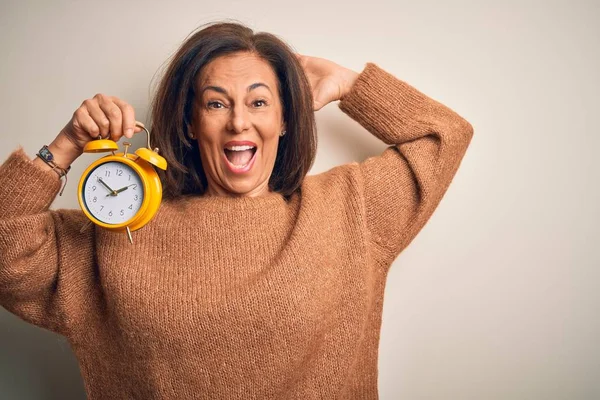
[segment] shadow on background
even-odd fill
[[[0,307],[0,343],[3,343],[0,361],[0,397],[4,400],[82,400],[86,399],[84,387],[77,360],[66,338],[52,332],[37,327],[22,320]]]

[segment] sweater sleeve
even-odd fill
[[[48,210],[59,190],[61,182],[54,171],[45,171],[33,164],[22,148],[17,148],[0,167],[0,305],[27,322],[61,334],[65,334],[68,309],[73,309],[73,299],[78,298],[76,289],[80,281],[79,273],[91,260],[93,229],[88,229],[83,233],[79,232],[86,218],[80,210]]]
[[[396,78],[373,63],[368,63],[349,92],[339,104],[340,109],[374,135],[390,146],[380,155],[369,158],[358,164],[360,191],[363,197],[367,227],[372,245],[378,246],[386,256],[386,261],[391,263],[419,232],[433,213],[456,173],[473,135],[472,125],[449,108],[424,94],[405,82]]]

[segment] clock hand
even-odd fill
[[[131,184],[129,185],[124,187],[116,190],[114,195],[115,195],[126,190],[127,189],[129,189],[127,188],[136,184]],[[106,197],[113,195],[111,194],[107,194]]]
[[[99,182],[112,192],[111,195],[116,195],[116,192],[105,183],[102,179],[102,178],[97,177],[99,178],[97,178]]]

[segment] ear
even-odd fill
[[[196,139],[194,129],[193,131],[193,126],[190,124],[186,124],[187,130],[187,134],[190,139],[194,140]]]

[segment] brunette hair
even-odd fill
[[[160,153],[169,163],[166,171],[158,171],[163,187],[163,197],[167,199],[190,194],[203,194],[207,188],[207,179],[202,167],[198,145],[189,138],[188,131],[191,127],[196,80],[206,65],[217,57],[239,52],[252,52],[268,62],[277,76],[279,93],[282,104],[283,116],[286,126],[286,134],[280,138],[274,168],[269,179],[269,188],[287,197],[297,190],[314,162],[317,146],[317,140],[311,88],[301,65],[290,46],[274,35],[263,32],[255,33],[249,28],[238,22],[214,22],[199,28],[187,38],[171,59],[159,84],[151,106],[152,136],[152,146],[160,148]]]

